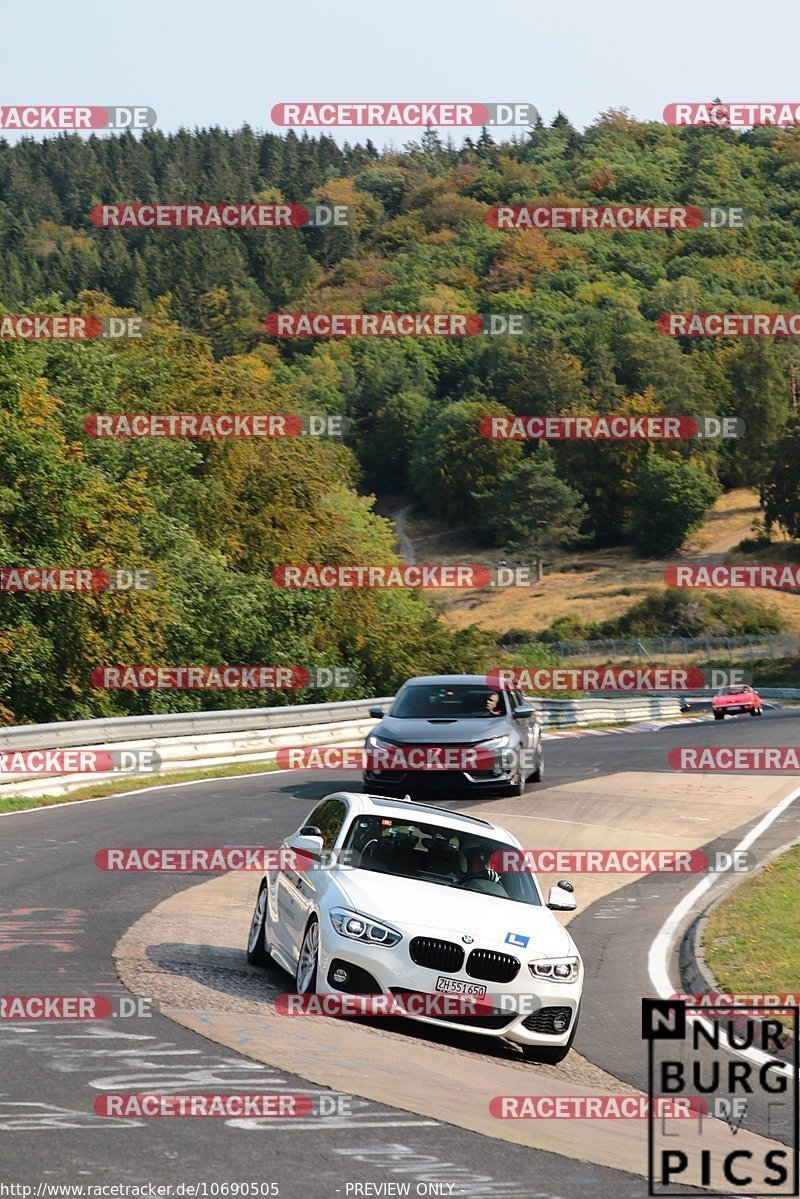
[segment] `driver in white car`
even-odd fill
[[[484,879],[498,883],[502,880],[500,874],[490,867],[490,852],[484,847],[472,845],[464,848],[464,854],[467,864],[466,870],[460,879],[456,881],[454,885],[461,886],[475,879]]]

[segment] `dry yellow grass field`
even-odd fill
[[[572,615],[587,623],[615,619],[663,583],[664,570],[676,561],[718,563],[744,538],[750,535],[753,520],[761,515],[756,491],[739,489],[723,494],[704,525],[680,554],[671,560],[642,559],[626,548],[583,550],[562,555],[556,566],[548,571],[541,583],[524,587],[440,593],[433,600],[451,626],[461,628],[474,624],[498,634],[513,628],[542,631],[560,616]],[[498,560],[497,552],[479,548],[466,531],[443,536],[432,523],[417,519],[407,522],[419,562],[480,562],[494,565]],[[776,591],[748,590],[747,598],[766,607],[777,607],[786,622],[787,631],[800,632],[800,596]],[[742,560],[758,562],[758,554]],[[769,559],[775,560],[776,552],[773,547]]]

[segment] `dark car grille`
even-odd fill
[[[431,1015],[431,1018],[443,1023],[452,1023],[473,1028],[497,1030],[506,1027],[517,1017],[517,1013],[496,1008],[489,1011],[483,1011],[472,1015],[467,1008],[463,1013]],[[411,992],[403,988],[391,988],[391,993],[405,995],[424,995],[424,992]],[[436,998],[443,998],[437,994]],[[455,999],[459,996],[450,996]]]
[[[425,937],[416,937],[411,940],[409,947],[409,953],[412,961],[419,965],[433,969],[454,973],[462,969],[464,958],[464,950],[458,945],[448,941]]]
[[[467,962],[466,971],[471,977],[494,982],[510,982],[515,978],[520,968],[520,962],[513,956],[483,949],[475,949],[470,954]]]
[[[523,1022],[523,1026],[530,1031],[541,1034],[562,1035],[569,1028],[573,1014],[572,1009],[568,1007],[545,1007],[527,1017]],[[554,1026],[555,1020],[566,1020],[564,1027],[557,1030]]]

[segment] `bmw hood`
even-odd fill
[[[371,734],[400,745],[418,744],[433,745],[450,744],[457,745],[474,744],[511,732],[507,718],[489,719],[482,717],[471,719],[405,719],[385,716]]]
[[[455,888],[354,868],[339,874],[338,882],[345,899],[354,910],[392,925],[408,939],[416,935],[429,935],[460,942],[464,936],[471,936],[476,946],[487,947],[531,959],[538,956],[562,956],[578,952],[571,937],[549,909]]]

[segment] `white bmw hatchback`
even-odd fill
[[[511,1040],[537,1061],[560,1062],[567,1054],[575,1036],[583,983],[583,964],[572,938],[551,912],[576,909],[571,883],[558,883],[545,900],[535,874],[521,866],[519,841],[500,825],[434,806],[343,791],[324,798],[281,848],[303,854],[308,869],[281,868],[267,873],[261,883],[250,930],[247,953],[249,963],[261,966],[273,961],[293,975],[299,994],[470,995],[480,1005],[470,1012],[447,1015],[412,1015],[414,1019]]]

